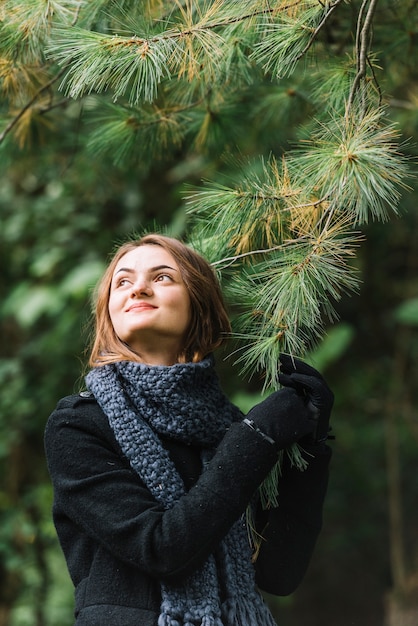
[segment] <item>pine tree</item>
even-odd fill
[[[323,335],[324,313],[331,321],[335,316],[333,303],[346,291],[355,291],[358,279],[350,262],[360,241],[359,227],[370,219],[384,219],[396,212],[408,172],[397,128],[387,115],[387,100],[379,81],[379,61],[373,50],[373,33],[387,20],[392,18],[400,40],[407,35],[404,24],[416,6],[413,2],[398,3],[370,0],[356,2],[305,0],[282,1],[131,1],[27,0],[4,2],[1,15],[1,87],[8,104],[0,141],[24,144],[55,110],[72,98],[94,108],[94,127],[88,134],[87,148],[96,156],[111,154],[116,163],[149,163],[168,152],[200,153],[218,160],[218,176],[187,195],[189,211],[197,225],[190,239],[211,259],[222,275],[239,309],[235,329],[242,342],[239,359],[250,374],[259,370],[265,375],[265,386],[275,386],[279,351],[302,355]],[[296,108],[295,124],[304,105],[311,110],[306,124],[299,129],[298,143],[289,145],[279,119]]]

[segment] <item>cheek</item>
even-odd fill
[[[181,320],[186,329],[190,325],[191,319],[191,307],[190,298],[187,291],[185,291],[178,295],[174,304],[174,306],[180,314],[179,317],[179,322],[181,318]]]
[[[113,325],[114,325],[117,320],[118,314],[120,311],[120,307],[118,303],[118,298],[113,295],[111,295],[109,299],[108,308],[108,310],[109,316]]]
[[[187,302],[184,306],[184,322],[185,328],[186,330],[190,327],[192,319],[192,310],[190,301],[189,298]]]

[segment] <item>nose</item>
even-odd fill
[[[147,296],[151,296],[153,292],[152,285],[150,281],[144,277],[138,277],[135,281],[132,286],[132,296],[137,297],[143,295]]]

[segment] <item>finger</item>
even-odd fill
[[[328,389],[323,379],[319,379],[314,376],[298,373],[293,373],[287,377],[291,380],[289,380],[288,385],[297,388],[302,388],[312,395],[314,399],[320,399]]]
[[[298,373],[306,375],[313,376],[322,380],[322,375],[314,368],[303,361],[295,357],[282,353],[281,352],[279,358],[281,365],[281,371],[287,374]]]
[[[296,385],[298,385],[297,381],[296,381],[291,377],[292,376],[287,374],[279,373],[278,378],[279,381],[282,386],[293,387],[294,389]]]
[[[299,395],[305,395],[306,391],[304,385],[294,379],[292,375],[280,374],[278,378],[279,381],[282,386],[287,387],[293,388]]]

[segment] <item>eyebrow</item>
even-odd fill
[[[169,269],[173,271],[178,271],[177,269],[167,265],[160,265],[153,267],[148,270],[149,273],[153,273],[160,270],[165,269]],[[124,267],[117,270],[114,275],[116,276],[117,274],[121,272],[133,273],[136,271],[132,268],[126,268]]]

